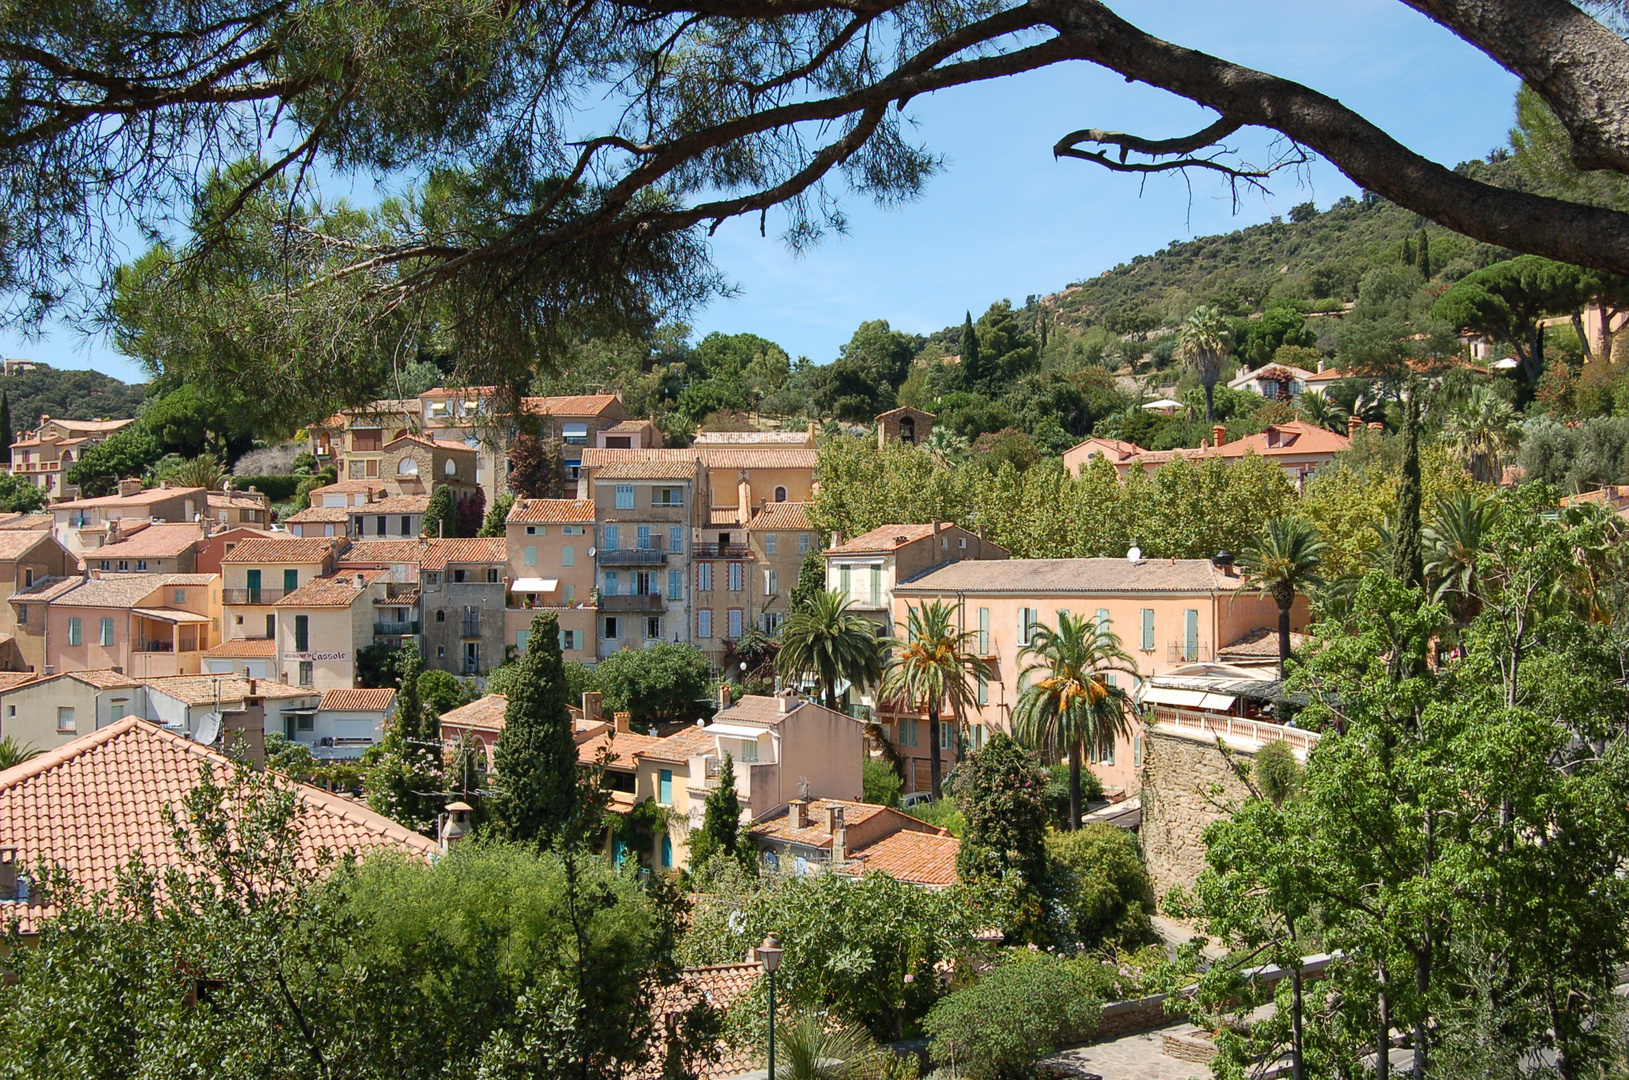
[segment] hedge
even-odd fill
[[[282,503],[290,501],[295,497],[298,485],[306,476],[294,474],[275,475],[233,476],[232,481],[235,490],[246,491],[251,487],[266,495],[272,503]]]

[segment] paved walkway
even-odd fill
[[[1043,1064],[1075,1077],[1099,1076],[1103,1080],[1209,1080],[1211,1074],[1206,1066],[1169,1057],[1163,1053],[1160,1033],[1158,1030],[1065,1051],[1048,1059]]]

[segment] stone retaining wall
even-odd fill
[[[1204,829],[1242,804],[1250,793],[1211,738],[1151,725],[1145,729],[1141,784],[1142,810],[1139,837],[1156,896],[1162,896],[1175,885],[1190,890],[1205,865]],[[1253,759],[1253,751],[1234,749],[1233,753],[1243,760]]]

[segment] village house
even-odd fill
[[[74,560],[48,530],[0,530],[0,588],[7,597],[47,580],[61,580],[74,570]],[[27,607],[8,604],[0,608],[0,670],[42,672],[46,662],[43,636],[19,632],[19,620],[26,618]]]
[[[273,681],[214,675],[189,675],[140,680],[139,715],[173,732],[191,738],[210,740],[210,726],[219,731],[223,718],[230,713],[245,714],[253,701],[254,731],[250,745],[263,749],[265,732],[288,733],[288,738],[295,739],[295,730],[305,730],[313,721],[321,696],[307,688],[296,688]]]
[[[205,518],[216,528],[250,527],[264,530],[271,522],[271,503],[269,497],[251,487],[246,490],[229,489],[224,491],[209,493],[206,500]]]
[[[345,536],[351,533],[351,508],[365,505],[386,496],[387,489],[380,480],[344,480],[309,491],[309,507],[289,516],[283,522],[292,534],[298,537],[326,537]]]
[[[596,659],[597,611],[592,602],[595,586],[594,538],[595,534],[595,503],[588,499],[516,499],[505,521],[507,596],[503,642],[520,654],[528,645],[532,620],[542,611],[553,611],[560,620],[562,650],[567,660],[590,663]]]
[[[1299,420],[1268,425],[1264,431],[1225,443],[1225,428],[1219,424],[1213,427],[1214,443],[1208,440],[1197,449],[1150,451],[1122,441],[1090,438],[1066,451],[1063,456],[1064,463],[1073,475],[1079,476],[1090,460],[1099,457],[1105,458],[1122,478],[1136,467],[1149,472],[1178,459],[1200,462],[1213,457],[1232,463],[1252,454],[1278,465],[1292,482],[1301,485],[1320,469],[1332,463],[1337,455],[1351,449],[1351,437]]]
[[[357,760],[370,748],[382,742],[385,726],[394,719],[396,704],[396,690],[354,688],[324,690],[309,727],[303,725],[303,717],[295,716],[293,728],[285,728],[285,737],[308,747],[320,761]]]
[[[197,573],[197,555],[208,526],[191,523],[135,523],[127,529],[112,521],[108,527],[108,541],[85,558],[87,566],[105,573]]]
[[[10,471],[12,475],[24,477],[50,499],[73,498],[79,494],[78,488],[66,483],[65,474],[87,449],[107,440],[111,435],[135,422],[131,419],[113,420],[67,420],[41,416],[38,428],[24,432],[11,444]]]
[[[537,434],[542,439],[558,439],[561,445],[564,479],[568,487],[581,477],[584,449],[600,446],[636,449],[662,446],[660,436],[648,422],[632,420],[619,396],[614,394],[589,394],[523,398],[522,407],[527,416],[535,419],[539,427]],[[505,462],[504,484],[507,488],[507,438],[499,449]],[[625,424],[632,425],[601,442],[602,435]],[[489,503],[497,493],[489,492]]]
[[[1143,559],[1135,552],[1129,558],[969,560],[955,563],[894,588],[896,622],[904,623],[908,608],[934,601],[957,605],[959,627],[974,634],[975,652],[990,665],[991,678],[977,682],[974,707],[966,718],[968,745],[977,749],[993,731],[1011,732],[1012,711],[1022,690],[1024,661],[1019,656],[1039,624],[1056,627],[1058,612],[1094,619],[1117,635],[1142,679],[1185,664],[1213,660],[1220,648],[1277,623],[1277,605],[1241,576],[1229,559]],[[899,714],[885,706],[880,713],[894,747],[908,762],[906,789],[919,792],[928,788],[927,734],[922,714]],[[1141,747],[1141,731],[1134,723],[1131,737],[1089,764],[1107,788],[1134,791]],[[1305,598],[1297,598],[1291,624],[1304,629],[1308,618]],[[942,757],[948,759],[954,736],[950,724],[942,725]],[[1129,694],[1136,685],[1122,685]]]
[[[91,570],[86,576],[44,582],[10,597],[18,616],[18,636],[38,636],[39,644],[28,643],[25,649],[40,648],[44,658],[42,674],[116,668],[136,678],[200,672],[203,653],[218,638],[221,608],[219,578],[212,574],[102,574]]]
[[[125,674],[109,669],[57,673],[14,681],[16,676],[0,674],[0,724],[0,735],[43,751],[63,745],[127,716],[140,715],[145,704],[140,699],[141,683]]]
[[[342,570],[328,576],[313,578],[283,596],[274,604],[279,678],[292,685],[323,690],[353,688],[356,683],[357,653],[374,643],[376,601],[388,600],[389,570]]]
[[[203,652],[203,673],[213,675],[234,675],[250,678],[275,680],[277,675],[276,640],[269,638],[229,638]]]
[[[1248,391],[1271,400],[1295,402],[1308,390],[1308,380],[1316,373],[1293,365],[1270,363],[1253,370],[1245,369],[1226,384],[1230,389]]]
[[[815,546],[817,534],[808,516],[806,503],[781,501],[766,503],[751,516],[744,531],[750,556],[755,568],[754,591],[749,594],[748,622],[769,634],[778,634],[790,612],[790,595],[797,584],[804,560]]]
[[[269,536],[242,540],[221,557],[223,638],[275,639],[278,601],[307,583],[332,571],[340,553],[350,546],[345,538],[305,538],[286,536]]]
[[[879,449],[891,441],[910,446],[925,444],[930,437],[935,415],[909,406],[902,406],[879,414],[876,419]]]
[[[507,542],[506,538],[474,538],[430,541],[419,572],[425,665],[466,677],[482,676],[505,661]]]
[[[748,833],[767,870],[801,877],[822,871],[857,876],[876,871],[935,891],[956,883],[956,859],[961,843],[947,831],[892,808],[856,801],[798,798],[790,800],[784,811],[752,824]]]
[[[663,443],[663,438],[658,428],[649,420],[624,420],[593,434],[593,445],[600,448],[633,449],[660,448]],[[573,475],[568,478],[573,484],[577,477]]]
[[[120,481],[118,495],[58,502],[50,508],[54,519],[53,528],[58,540],[74,555],[83,556],[111,540],[117,543],[127,527],[139,523],[193,522],[207,507],[208,492],[202,488],[171,488],[166,484],[144,490],[139,480]]]

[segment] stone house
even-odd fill
[[[8,596],[31,588],[40,582],[64,580],[74,569],[74,560],[50,532],[37,530],[0,530],[0,589]],[[7,671],[42,672],[46,662],[43,635],[28,634],[19,625],[29,614],[28,605],[6,604],[0,611],[0,667]]]
[[[54,520],[53,529],[59,541],[74,555],[84,555],[108,542],[110,525],[114,543],[124,534],[121,530],[138,523],[191,522],[207,508],[207,492],[202,488],[172,488],[165,484],[155,488],[143,489],[139,480],[120,481],[118,495],[58,502],[51,507]]]
[[[931,433],[935,415],[909,406],[902,406],[877,415],[876,420],[879,449],[891,441],[909,445],[920,445],[926,443]]]

